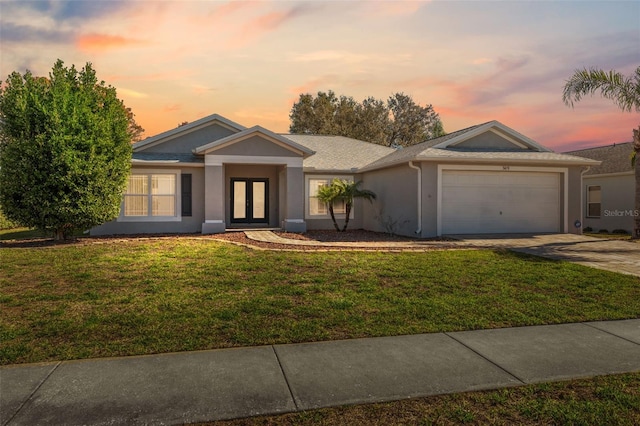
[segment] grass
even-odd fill
[[[238,420],[206,423],[211,426],[268,425],[275,426],[320,425],[329,426],[351,424],[382,425],[457,425],[461,424],[480,425],[529,425],[552,424],[579,425],[640,425],[640,373],[622,375],[606,376],[563,382],[541,384],[490,391],[464,393],[438,396],[393,402],[323,409],[277,416],[264,416]]]
[[[640,317],[640,278],[504,251],[468,250],[415,253],[358,252],[277,252],[255,251],[207,239],[167,238],[122,241],[94,240],[90,243],[36,248],[0,248],[0,364],[156,353],[240,346],[296,342],[598,320]]]
[[[9,229],[4,229],[0,230],[0,240],[18,240],[34,238],[38,238],[51,237],[42,231],[34,229],[26,228],[11,228]]]
[[[600,233],[598,232],[590,232],[588,233],[584,233],[585,236],[600,238],[607,239],[612,239],[619,240],[640,242],[638,239],[634,240],[631,239],[631,235],[627,234]]]

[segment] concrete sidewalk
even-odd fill
[[[430,334],[216,350],[133,357],[98,359],[0,367],[0,425],[66,424],[170,424],[208,421],[307,410],[321,407],[394,400],[438,394],[515,386],[524,384],[618,373],[640,371],[640,319]]]

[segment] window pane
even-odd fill
[[[601,187],[599,186],[590,186],[588,189],[588,202],[593,203],[600,203],[601,201]]]
[[[165,175],[152,175],[152,194],[173,195],[175,194],[175,175],[171,174],[167,174]]]
[[[318,189],[330,183],[328,179],[309,179],[309,215],[328,215],[328,210],[326,204],[322,202],[316,198],[318,191]]]
[[[346,212],[346,202],[343,200],[335,200],[333,204],[334,213],[337,214],[345,214]]]
[[[129,177],[128,184],[126,192],[128,194],[148,194],[148,175],[130,175]]]
[[[254,219],[261,219],[266,218],[265,209],[266,182],[253,182],[252,191],[253,189],[253,212],[252,214]]]
[[[153,195],[152,198],[152,216],[175,216],[175,196],[171,195]]]
[[[599,203],[589,203],[588,206],[588,212],[587,216],[592,217],[600,217],[601,215],[601,204]]]
[[[233,187],[234,191],[233,210],[233,218],[238,219],[246,219],[246,181],[234,181],[234,185]]]
[[[148,197],[144,195],[138,196],[130,195],[126,195],[124,199],[124,216],[148,216]]]

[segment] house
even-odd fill
[[[612,231],[623,230],[629,233],[633,232],[635,189],[635,176],[630,157],[633,151],[633,143],[629,142],[568,152],[568,154],[601,161],[601,165],[593,166],[583,174],[584,214],[584,227],[592,229],[597,232],[601,230]]]
[[[215,114],[133,144],[132,170],[119,217],[91,230],[92,235],[154,233],[221,233],[230,228],[271,227],[297,232],[315,229],[333,229],[327,207],[316,199],[317,189],[337,178],[363,182],[363,187],[376,192],[377,198],[372,205],[357,199],[350,217],[350,227],[421,237],[431,237],[446,234],[491,233],[581,233],[573,223],[581,218],[581,174],[586,166],[596,166],[598,161],[553,152],[514,130],[496,121],[484,123],[406,148],[395,149],[339,136],[277,134],[260,126],[248,128]],[[337,217],[344,216],[344,206],[335,206]]]

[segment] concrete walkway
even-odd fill
[[[640,276],[640,243],[570,234],[545,234],[541,235],[469,235],[455,236],[462,241],[477,247],[500,247],[520,252],[557,260],[562,260],[600,269],[632,275]]]
[[[322,407],[385,401],[439,394],[516,386],[531,383],[640,371],[640,319],[443,333],[204,351],[145,356],[86,360],[0,367],[0,425],[169,424],[209,421],[307,410]]]
[[[572,262],[595,268],[633,275],[640,276],[640,244],[627,241],[600,238],[570,234],[548,234],[534,235],[528,234],[490,235],[486,234],[476,235],[453,235],[458,241],[424,241],[380,242],[322,242],[284,238],[270,231],[245,231],[247,237],[257,241],[298,246],[348,247],[353,248],[375,248],[395,250],[411,250],[430,249],[442,247],[449,248],[502,248],[552,259]]]

